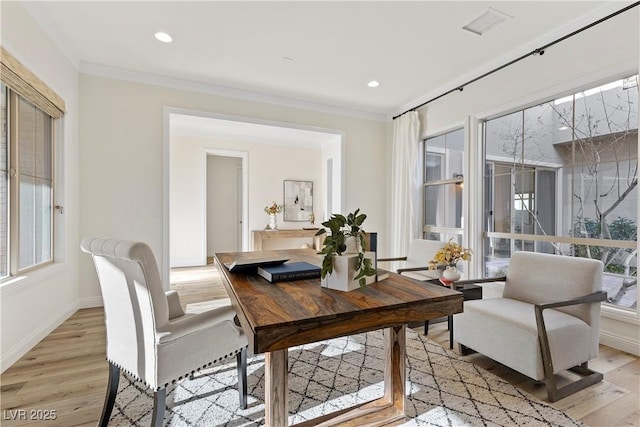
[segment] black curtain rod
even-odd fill
[[[609,15],[602,18],[551,42],[517,58],[512,60],[470,80],[461,85],[447,91],[393,117],[393,120],[411,111],[414,111],[419,108],[443,97],[451,93],[458,91],[463,91],[464,87],[507,67],[524,59],[530,56],[539,55],[543,55],[546,49],[556,44],[582,32],[592,27],[640,5],[640,0]]]

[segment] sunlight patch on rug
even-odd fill
[[[407,328],[407,392],[406,407],[407,419],[402,426],[585,426],[563,412],[536,398],[424,337]],[[296,423],[381,397],[383,393],[383,338],[381,330],[307,345],[289,349],[289,424]],[[185,380],[167,389],[167,408],[165,414],[165,425],[178,426],[262,426],[264,422],[264,356],[259,355],[250,358],[248,364],[248,408],[244,411],[239,408],[235,359],[213,367],[191,380]],[[113,415],[109,425],[120,426],[148,426],[151,418],[152,398],[141,385],[122,374]]]

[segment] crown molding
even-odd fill
[[[206,83],[141,72],[97,64],[80,62],[80,72],[96,76],[130,81],[183,90],[204,93],[255,102],[276,105],[291,108],[307,110],[342,116],[346,116],[360,119],[386,122],[388,116],[384,114],[373,113],[347,108],[318,103],[309,102],[291,98],[230,88]]]

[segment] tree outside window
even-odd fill
[[[502,273],[512,251],[528,250],[600,259],[605,265],[604,285],[611,303],[630,308],[637,308],[637,261],[636,242],[637,238],[638,120],[638,75],[612,82],[485,122],[486,183],[485,200],[486,232],[502,234],[498,237],[488,237],[485,247],[485,272],[489,275]]]

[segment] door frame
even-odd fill
[[[344,130],[325,128],[301,124],[276,121],[260,118],[232,115],[166,106],[163,109],[163,130],[162,183],[163,189],[162,228],[162,261],[161,274],[165,290],[169,290],[170,284],[170,168],[171,156],[170,152],[171,138],[171,115],[182,115],[193,116],[279,127],[287,129],[302,130],[325,134],[332,139],[331,144],[336,144],[329,154],[323,151],[323,161],[328,157],[334,157],[333,184],[333,212],[341,212],[342,208],[346,203],[346,150],[345,146],[346,134]],[[245,230],[246,247],[242,250],[249,250],[248,188],[249,184],[248,175],[248,160],[243,169],[244,179],[243,186],[247,198],[244,202],[243,210],[247,211],[246,217],[243,216],[243,226]],[[206,242],[204,256],[206,261]],[[324,183],[326,186],[326,177],[324,177]]]

